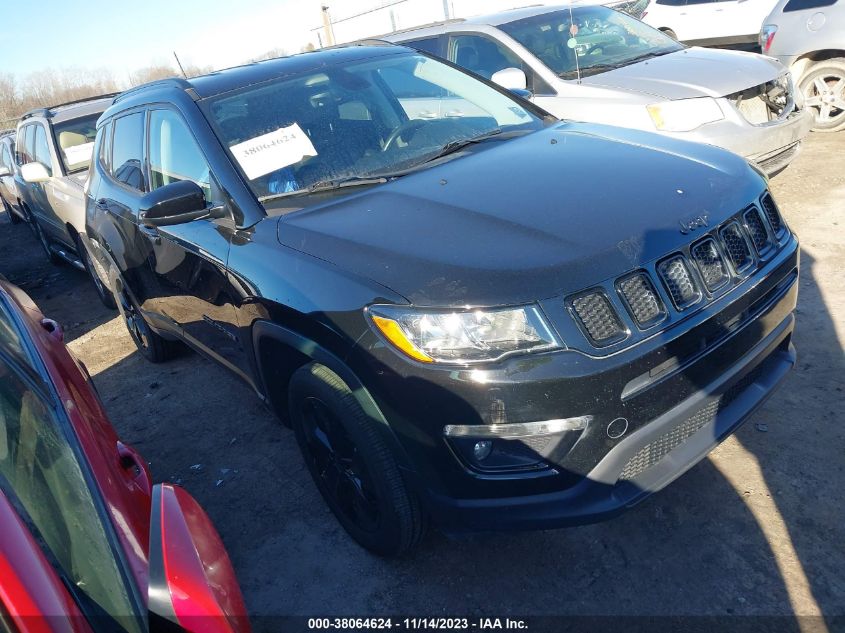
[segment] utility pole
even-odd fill
[[[335,44],[335,41],[331,17],[329,13],[329,7],[325,5],[321,7],[322,12],[324,28],[326,35],[327,46],[331,46]]]
[[[444,19],[448,20],[451,19],[450,12],[449,4],[449,0],[443,0]]]

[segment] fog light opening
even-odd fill
[[[483,440],[475,443],[473,450],[473,457],[478,462],[482,462],[492,454],[493,442],[490,440]]]

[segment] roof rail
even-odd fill
[[[30,118],[34,116],[40,116],[46,118],[50,118],[51,113],[49,108],[42,107],[40,108],[36,108],[28,111],[21,116],[19,120],[24,120]]]
[[[13,128],[9,128],[11,129],[0,130],[0,138],[7,136],[11,134],[16,133],[16,130]]]
[[[159,86],[174,85],[172,86],[187,90],[193,87],[186,79],[179,77],[172,77],[146,83],[130,88],[125,91],[118,94],[114,100],[114,104],[128,96],[149,88]]]
[[[55,110],[69,106],[113,97],[120,93],[106,93],[108,94],[97,95],[58,104],[47,107],[39,107],[28,111],[21,116],[19,120],[24,120],[35,116],[39,116],[45,118],[50,118],[55,114]]]
[[[62,107],[93,101],[110,98],[114,97],[121,93],[116,92],[112,93],[109,93],[98,95],[91,96],[79,99],[61,103],[51,106],[46,109],[53,110]]]

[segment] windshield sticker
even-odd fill
[[[77,165],[86,162],[90,160],[93,152],[94,142],[89,142],[78,145],[65,148],[63,148],[66,161],[69,165]]]
[[[243,169],[247,177],[251,180],[296,163],[308,157],[316,157],[318,154],[309,138],[296,122],[291,125],[229,147],[235,158]]]

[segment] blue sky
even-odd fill
[[[309,30],[320,25],[320,0],[142,0],[135,2],[116,0],[88,0],[84,3],[66,0],[40,0],[37,14],[29,13],[26,21],[17,15],[6,26],[0,39],[0,70],[21,76],[40,69],[78,67],[111,69],[118,80],[126,80],[130,71],[157,62],[173,63],[172,50],[176,50],[183,62],[221,67],[237,64],[279,46],[295,53],[315,35]],[[21,28],[28,21],[32,28]]]

